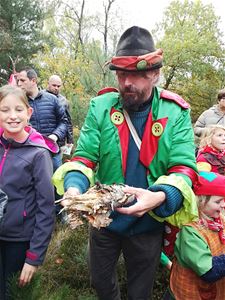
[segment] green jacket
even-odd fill
[[[149,171],[147,177],[149,186],[153,185],[157,180],[157,184],[164,183],[173,185],[180,189],[187,201],[187,205],[196,217],[198,211],[193,203],[193,194],[190,187],[192,183],[190,178],[194,178],[196,169],[196,165],[194,149],[194,140],[188,104],[181,98],[175,94],[155,88],[152,104],[151,112],[147,121],[140,151],[140,159]],[[59,193],[63,193],[63,179],[66,173],[71,170],[79,170],[87,176],[92,185],[97,179],[102,183],[108,184],[117,183],[123,183],[126,166],[126,159],[130,133],[126,122],[124,118],[119,93],[113,92],[96,97],[91,100],[89,110],[84,125],[83,125],[73,159],[56,172],[53,178],[53,182],[57,187]],[[187,212],[187,206],[183,210],[183,217]]]

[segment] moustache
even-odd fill
[[[123,93],[136,93],[137,92],[136,88],[132,87],[127,87],[123,89]]]

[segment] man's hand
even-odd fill
[[[30,283],[30,282],[33,277],[33,276],[36,272],[38,267],[37,266],[33,266],[27,263],[24,263],[24,265],[19,278],[19,285],[20,287],[24,287],[26,284]]]
[[[66,143],[66,146],[70,148],[72,148],[74,144],[72,143]]]
[[[58,138],[55,134],[49,134],[51,135],[47,136],[55,142],[57,142]]]
[[[139,188],[127,187],[123,188],[124,192],[129,193],[135,195],[137,202],[133,205],[129,207],[123,207],[114,209],[119,212],[124,214],[137,216],[140,217],[145,214],[145,213],[150,211],[162,204],[165,200],[166,196],[164,192],[158,191],[160,192],[151,192],[151,191]]]
[[[75,196],[80,194],[80,192],[77,188],[73,187],[69,187],[71,188],[68,188],[66,192],[64,194],[63,198],[64,200],[61,201],[60,204],[65,207],[66,205],[67,207],[70,203],[70,200],[66,200],[66,197],[67,198]]]

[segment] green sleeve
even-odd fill
[[[159,177],[157,180],[154,184],[156,185],[160,184],[164,184],[173,186],[180,190],[182,194],[183,198],[183,206],[176,212],[172,215],[165,218],[161,218],[154,214],[152,210],[148,213],[154,218],[160,222],[166,221],[171,224],[175,226],[180,228],[185,224],[196,221],[198,218],[198,210],[194,192],[184,179],[180,176],[176,176],[178,175],[174,173],[168,176],[164,175]]]
[[[195,155],[194,135],[190,116],[190,111],[188,108],[187,110],[183,110],[179,117],[174,125],[173,134],[171,138],[171,146],[169,158],[168,169],[174,166],[183,165],[192,168],[197,173],[197,167]],[[192,184],[190,180],[187,176],[182,175],[185,180],[187,179],[187,183],[191,186]]]
[[[212,267],[212,255],[208,245],[201,235],[191,226],[184,226],[179,233],[175,245],[175,255],[180,265],[187,268],[191,268],[199,277],[209,271]]]
[[[97,115],[96,109],[94,100],[90,102],[90,103],[88,112],[84,123],[80,132],[80,134],[75,151],[74,155],[72,156],[79,156],[84,157],[89,160],[95,163],[99,162],[99,158],[100,136],[100,131],[96,117]]]
[[[168,264],[170,260],[164,253],[165,252],[161,252],[161,256],[160,261],[162,265],[163,266],[167,266],[167,264]]]

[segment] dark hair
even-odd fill
[[[225,89],[223,89],[218,92],[218,97],[217,97],[219,101],[223,98],[225,98]]]
[[[21,72],[25,71],[27,74],[27,76],[29,79],[30,80],[34,78],[37,79],[38,77],[36,71],[30,67],[26,67],[22,68],[18,71]]]

